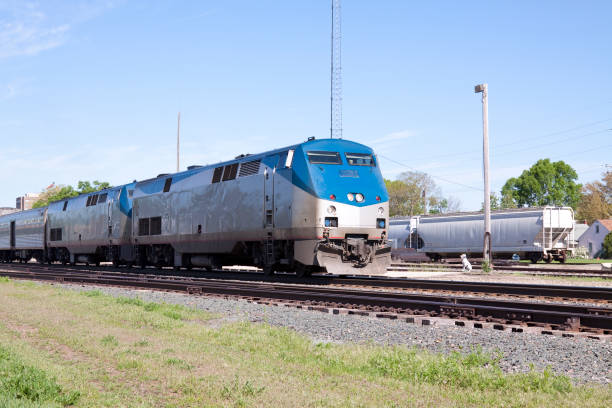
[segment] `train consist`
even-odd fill
[[[564,262],[573,249],[574,245],[573,229],[574,225],[574,215],[571,207],[544,207],[494,211],[491,215],[491,246],[494,257],[499,259],[510,258],[515,254],[524,259],[528,259],[535,263],[540,260],[550,261],[557,260]],[[392,253],[399,255],[407,249],[425,254],[431,259],[435,261],[450,257],[457,257],[463,253],[480,257],[483,251],[484,231],[483,212],[425,216],[417,216],[405,218],[394,218],[390,220],[389,236],[393,247]]]
[[[310,138],[307,142],[255,155],[241,155],[234,160],[209,166],[192,166],[186,171],[124,185],[52,203],[47,207],[0,216],[0,259],[5,262],[26,261],[35,257],[39,262],[88,263],[112,262],[125,265],[217,268],[224,265],[253,265],[262,267],[267,274],[276,271],[296,271],[300,276],[323,270],[338,274],[384,274],[390,259],[390,247],[387,242],[388,214],[388,196],[375,154],[369,147],[348,140]]]

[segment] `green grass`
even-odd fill
[[[595,264],[608,263],[612,263],[612,259],[590,259],[574,258],[570,258],[566,260],[565,264]],[[523,259],[518,262],[523,263],[527,263],[531,264],[531,260]],[[549,263],[556,264],[562,264],[558,261],[554,260]],[[538,264],[545,264],[548,262],[542,261],[538,261]]]
[[[217,316],[181,306],[146,302],[136,298],[115,298],[98,291],[76,292],[46,285],[28,287],[16,281],[0,286],[0,343],[19,354],[21,364],[43,373],[61,391],[43,401],[16,400],[0,390],[0,406],[60,406],[71,401],[60,399],[76,395],[75,405],[87,407],[137,406],[142,407],[260,406],[299,407],[406,406],[503,406],[516,407],[611,406],[612,386],[575,385],[566,377],[547,370],[518,374],[505,374],[499,367],[500,355],[489,355],[476,348],[466,353],[441,354],[399,346],[380,346],[373,344],[347,344],[315,343],[307,337],[288,329],[244,322],[212,326],[209,322]],[[50,387],[35,385],[32,389],[43,390]],[[30,405],[14,405],[25,401]],[[74,390],[78,395],[63,390]]]
[[[608,283],[612,282],[612,275],[610,278],[606,277],[593,277],[571,276],[545,275],[534,275],[526,273],[516,272],[509,273],[514,276],[518,276],[529,277],[546,280],[557,281],[565,281],[588,282],[606,282]]]
[[[45,372],[35,367],[24,364],[17,355],[6,348],[0,345],[0,406],[5,407],[36,407],[45,405],[50,407],[57,406],[67,406],[75,404],[78,400],[80,395],[77,391],[66,392]]]

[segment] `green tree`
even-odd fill
[[[490,194],[490,207],[491,211],[498,210],[502,209],[501,204],[501,200],[495,192],[494,192]],[[484,211],[484,202],[481,202],[481,211]]]
[[[608,259],[612,258],[612,232],[609,232],[604,239],[603,244],[602,253],[602,257]]]
[[[60,185],[51,187],[44,190],[37,201],[33,204],[33,208],[38,208],[46,206],[50,203],[62,200],[80,195],[102,190],[111,187],[108,182],[93,181],[93,185],[88,181],[79,181],[77,190],[70,186]]]
[[[591,183],[587,183],[582,189],[582,193],[576,214],[577,220],[586,220],[589,224],[598,219],[606,219],[612,217],[612,172],[606,172],[603,176],[601,181],[596,181]]]
[[[511,203],[518,207],[551,205],[576,207],[580,199],[581,185],[576,183],[578,176],[575,170],[570,166],[562,161],[552,162],[548,159],[540,159],[529,170],[525,170],[518,178],[509,178],[502,189],[502,202]]]
[[[457,211],[460,206],[459,201],[451,197],[445,198],[441,196],[440,192],[432,178],[425,173],[414,171],[410,171],[399,174],[397,181],[385,180],[385,184],[389,195],[390,216],[410,216],[424,213],[427,205],[430,213],[441,213]]]

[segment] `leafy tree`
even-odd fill
[[[570,166],[562,161],[552,162],[548,159],[540,159],[529,170],[525,170],[518,178],[511,178],[506,182],[501,191],[502,197],[516,206],[520,207],[529,206],[543,206],[547,205],[566,206],[576,207],[580,199],[580,190],[582,186],[576,183],[578,176],[575,170]]]
[[[591,183],[587,183],[583,188],[579,204],[577,210],[576,218],[579,220],[586,220],[589,224],[598,219],[604,219],[612,217],[612,172],[606,172],[602,178],[602,181],[596,181]]]
[[[33,208],[38,208],[46,206],[50,203],[68,198],[101,190],[112,187],[108,182],[93,181],[93,184],[87,181],[79,181],[77,190],[70,186],[60,185],[47,188],[41,194],[38,200],[33,204]]]
[[[605,236],[603,243],[602,256],[602,257],[607,259],[612,258],[612,231]]]
[[[405,215],[413,215],[421,212],[422,206],[419,193],[415,186],[411,186],[400,180],[385,180],[385,184],[389,195],[389,208],[390,216]]]
[[[94,181],[93,182],[93,187],[92,184],[88,181],[79,181],[78,184],[78,190],[79,194],[86,194],[112,187],[110,186],[109,182],[100,182],[96,180]]]
[[[384,180],[389,194],[390,210],[390,216],[410,216],[424,213],[427,205],[431,213],[437,213],[454,211],[458,210],[460,203],[451,197],[447,198],[442,198],[439,190],[430,176],[421,172],[412,171],[401,173],[396,181]]]
[[[494,192],[490,194],[490,207],[491,211],[502,209],[501,204],[501,200],[495,192]],[[484,202],[481,202],[481,211],[484,211]]]

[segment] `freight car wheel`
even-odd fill
[[[263,272],[265,276],[271,276],[275,273],[274,272],[271,266],[264,266],[263,268]]]

